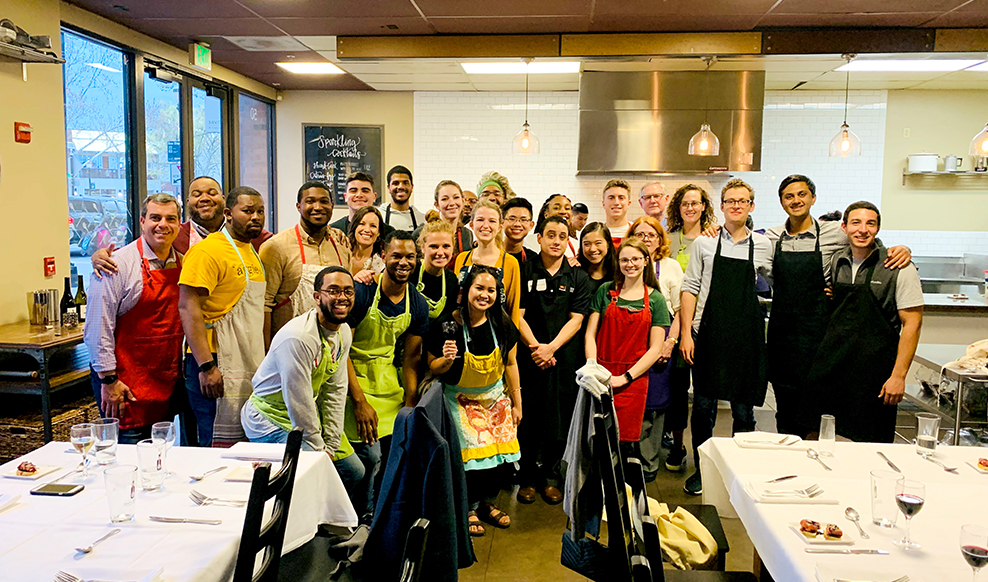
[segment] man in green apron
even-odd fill
[[[357,488],[355,508],[363,523],[369,523],[372,518],[380,483],[378,475],[382,460],[386,463],[395,419],[402,406],[412,406],[417,402],[418,367],[421,356],[422,340],[429,328],[428,303],[409,281],[417,261],[417,248],[411,233],[406,231],[393,231],[384,238],[382,256],[386,268],[378,283],[356,283],[354,306],[347,321],[353,332],[350,360],[356,381],[350,383],[350,399],[347,404],[344,431],[346,438],[364,465],[365,476]],[[404,351],[400,375],[394,364],[396,343],[403,341]]]
[[[335,266],[350,267],[351,253],[346,234],[338,229],[328,226],[334,207],[329,187],[325,183],[317,181],[307,181],[299,188],[296,207],[300,216],[299,223],[292,228],[283,230],[269,239],[258,251],[264,267],[266,279],[265,304],[265,344],[269,345],[276,332],[291,319],[316,307],[318,301],[313,299],[313,288],[314,278],[324,267]]]

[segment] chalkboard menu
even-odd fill
[[[345,204],[346,178],[351,172],[362,171],[374,177],[375,190],[381,197],[381,192],[387,190],[383,185],[384,172],[383,167],[383,126],[355,126],[303,124],[304,166],[304,180],[322,180],[333,190],[334,202],[338,205]]]

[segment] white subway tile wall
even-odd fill
[[[465,190],[475,190],[481,174],[493,169],[507,176],[514,192],[529,199],[537,210],[550,193],[560,192],[590,207],[590,220],[602,220],[601,191],[608,179],[623,178],[633,187],[632,219],[642,214],[637,202],[637,190],[654,179],[639,175],[595,177],[576,176],[578,141],[578,92],[533,92],[528,95],[528,122],[540,141],[541,153],[535,156],[513,155],[511,142],[525,120],[525,94],[521,92],[415,92],[414,97],[414,162],[418,208],[429,207],[434,185],[444,179],[455,179]],[[782,224],[786,217],[777,200],[778,182],[791,173],[807,174],[817,185],[818,199],[813,211],[815,215],[842,209],[856,200],[869,200],[880,206],[886,111],[886,91],[851,91],[846,120],[863,144],[860,158],[828,158],[828,145],[844,118],[844,93],[837,91],[766,92],[762,152],[762,171],[733,173],[753,185],[756,193],[756,207],[752,217],[758,229]],[[880,234],[887,244],[908,244],[916,255],[959,255],[964,252],[983,252],[988,246],[988,232],[888,231]],[[658,178],[669,192],[690,181],[704,188],[716,199],[727,176]]]

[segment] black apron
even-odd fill
[[[749,235],[749,251],[747,260],[721,256],[721,236],[719,236],[714,257],[710,289],[705,303],[695,344],[695,356],[693,370],[694,391],[699,395],[758,407],[763,404],[767,388],[766,367],[765,326],[755,289],[754,246],[753,237]]]
[[[418,227],[415,215],[415,213],[410,204],[409,208],[412,227],[409,231],[415,231]],[[390,224],[391,213],[392,209],[389,203],[386,208],[386,213],[385,222],[388,226],[392,226]]]
[[[836,417],[836,430],[838,434],[858,442],[893,442],[897,410],[897,406],[885,404],[879,395],[884,384],[890,377],[896,362],[899,334],[887,321],[871,288],[871,281],[877,262],[868,268],[865,279],[861,284],[833,282],[834,309],[827,330],[811,369],[808,380],[817,399],[820,412],[832,414]]]
[[[815,250],[811,252],[787,252],[782,250],[782,235],[776,245],[773,266],[773,299],[768,328],[768,370],[777,401],[777,428],[781,433],[796,434],[809,432],[816,427],[800,427],[797,420],[802,396],[808,393],[806,382],[807,375],[826,331],[828,319],[828,308],[823,271],[819,223],[814,221],[816,228]]]

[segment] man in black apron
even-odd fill
[[[835,256],[831,271],[833,283],[833,308],[827,329],[809,374],[809,383],[813,387],[811,408],[835,415],[838,434],[859,442],[894,442],[897,406],[903,397],[906,375],[918,343],[922,321],[923,301],[921,285],[915,266],[909,265],[901,269],[890,269],[884,265],[888,252],[876,244],[876,236],[880,228],[880,212],[872,203],[856,202],[844,212],[842,226],[850,242],[850,248]]]
[[[525,392],[525,412],[531,422],[519,424],[519,440],[523,452],[520,462],[520,488],[517,497],[521,503],[532,503],[539,492],[547,503],[556,504],[562,502],[560,465],[578,389],[575,380],[576,369],[585,361],[582,336],[577,337],[591,302],[589,277],[582,269],[570,266],[564,255],[569,239],[569,225],[561,216],[551,216],[539,225],[538,237],[542,252],[530,257],[528,269],[530,277],[523,281],[523,316],[528,325],[522,325],[522,338],[528,346],[520,351],[519,362],[522,366]]]
[[[753,407],[763,405],[767,387],[766,368],[765,324],[755,291],[756,271],[768,275],[771,263],[771,244],[766,237],[750,230],[745,225],[754,204],[752,187],[740,179],[731,179],[721,192],[721,208],[725,218],[725,225],[716,238],[700,237],[694,242],[692,256],[683,281],[681,315],[682,327],[680,348],[684,358],[692,366],[694,392],[691,431],[696,471],[687,481],[683,491],[696,496],[703,492],[698,460],[698,447],[711,437],[716,420],[718,400],[730,400],[734,420],[733,433],[751,431],[755,428]]]
[[[387,174],[387,186],[391,199],[390,203],[385,202],[379,209],[384,217],[384,223],[397,230],[406,230],[412,232],[425,223],[425,215],[411,205],[411,198],[413,190],[412,172],[407,168],[399,165],[390,169]]]
[[[815,184],[807,176],[795,174],[784,178],[779,187],[780,202],[789,217],[784,225],[770,229],[766,233],[774,248],[772,271],[773,285],[773,298],[768,330],[768,374],[776,399],[776,424],[778,433],[804,436],[816,430],[819,418],[808,414],[803,399],[809,390],[806,379],[826,330],[829,319],[829,303],[827,297],[832,259],[835,255],[849,246],[846,234],[842,231],[838,222],[818,222],[811,217],[811,209],[816,201]],[[910,264],[911,256],[908,247],[900,246],[890,249],[886,267],[897,268]]]

